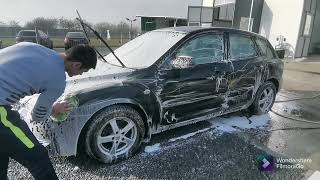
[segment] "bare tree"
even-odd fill
[[[11,31],[12,36],[13,35],[16,35],[17,34],[20,29],[21,31],[21,26],[20,26],[18,21],[13,20],[8,23],[10,27]]]
[[[36,28],[36,27],[41,30],[48,31],[50,31],[56,29],[58,24],[58,20],[55,18],[49,18],[40,17],[33,19],[33,20],[26,23],[25,28],[32,29]]]
[[[13,20],[8,23],[11,27],[20,27],[18,28],[22,27],[20,26],[18,21]]]
[[[58,20],[59,22],[57,23],[61,26],[59,27],[70,30],[74,30],[77,29],[77,23],[76,25],[75,21],[68,19],[67,19],[63,17]]]
[[[125,21],[122,21],[118,24],[112,24],[108,22],[102,22],[95,24],[94,28],[103,36],[106,37],[107,35],[107,31],[108,29],[111,35],[112,33],[112,35],[120,38],[121,36],[125,39],[127,39],[129,36],[130,25],[126,22]],[[138,31],[138,29],[134,27],[133,27],[131,32],[134,36],[137,35]]]
[[[75,25],[75,30],[82,31],[83,29],[80,23],[77,19],[72,20],[74,21]],[[83,19],[83,22],[87,24],[92,27],[93,27],[93,24]],[[90,32],[89,28],[88,28],[85,26],[86,33],[87,32],[88,32],[90,36]]]
[[[125,22],[121,21],[118,25],[117,23],[117,28],[119,32],[123,33],[127,33],[128,32],[130,28],[129,24],[128,24]]]
[[[25,24],[24,28],[29,29],[35,29],[37,26],[37,29],[42,30],[46,32],[48,31],[55,35],[60,36],[58,35],[64,34],[68,31],[81,31],[83,30],[81,25],[79,21],[75,19],[68,19],[64,17],[59,18],[49,18],[39,17],[30,21]],[[114,24],[107,22],[101,22],[94,24],[89,22],[85,20],[83,20],[84,22],[92,27],[100,33],[103,37],[107,37],[108,33],[108,29],[113,36],[119,37],[122,35],[123,38],[128,38],[130,26],[127,22],[123,21],[118,24]],[[86,27],[86,31],[87,31],[89,36],[92,37],[94,36],[92,32],[87,28]],[[137,28],[132,28],[132,34],[137,34],[138,31]],[[12,21],[11,24],[14,25],[19,25],[19,23],[15,21]],[[66,30],[61,30],[57,31],[58,26],[59,27]]]
[[[94,27],[94,29],[98,32],[103,36],[107,36],[107,32],[109,29],[109,31],[113,29],[112,25],[113,27],[113,25],[107,22],[99,22],[101,23],[97,23]]]

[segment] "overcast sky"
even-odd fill
[[[0,0],[0,21],[7,23],[12,20],[18,21],[20,25],[24,25],[28,21],[32,20],[36,17],[54,17],[58,18],[63,17],[75,19],[76,15],[75,9],[78,9],[83,18],[93,23],[102,22],[118,23],[125,20],[126,17],[133,18],[137,15],[174,16],[183,17],[187,17],[188,5],[200,5],[202,0]],[[133,25],[139,26],[138,21]]]

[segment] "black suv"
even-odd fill
[[[36,30],[20,30],[16,37],[16,43],[23,42],[31,42],[40,44],[48,48],[53,49],[53,42],[48,35],[43,32],[44,31],[39,30],[38,29],[36,34]]]
[[[68,49],[73,46],[79,44],[87,44],[89,43],[84,33],[82,32],[68,32],[66,35],[65,39],[64,40],[65,49]]]
[[[106,163],[111,163],[131,156],[138,150],[142,142],[148,142],[152,135],[166,130],[208,119],[225,114],[245,109],[249,109],[254,114],[267,114],[273,105],[277,93],[281,87],[283,68],[283,63],[278,57],[267,39],[257,34],[238,30],[222,28],[177,27],[148,32],[136,38],[115,50],[115,53],[126,67],[122,67],[118,60],[111,53],[104,58],[109,62],[99,61],[96,69],[90,71],[82,76],[76,76],[68,79],[66,94],[74,94],[79,100],[79,107],[72,112],[66,121],[56,124],[50,120],[44,123],[27,122],[37,136],[52,142],[48,149],[53,153],[63,156],[77,155],[79,148],[83,149],[93,158]],[[56,128],[47,128],[52,125]]]

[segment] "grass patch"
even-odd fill
[[[10,46],[14,44],[15,44],[15,38],[0,38],[0,39],[2,42],[2,47],[5,47]]]

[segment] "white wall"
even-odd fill
[[[291,56],[295,54],[294,53],[296,46],[300,27],[300,23],[302,15],[304,0],[265,0],[261,19],[260,28],[260,34],[264,36],[269,39],[270,42],[274,47],[277,43],[276,39],[279,35],[283,35],[287,40],[289,50],[290,51],[286,52],[287,56]]]
[[[213,7],[213,0],[202,0],[202,6],[207,7]]]

